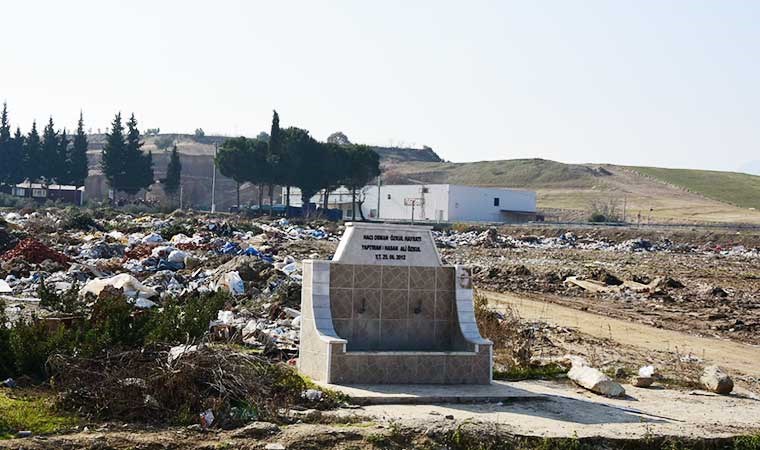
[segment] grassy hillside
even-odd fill
[[[570,187],[590,187],[596,184],[596,178],[607,176],[605,171],[583,165],[567,164],[541,159],[517,159],[513,160],[487,161],[468,163],[434,163],[412,162],[401,165],[391,165],[387,167],[387,183],[415,182],[436,183],[450,183],[483,186],[494,186],[524,188]]]
[[[760,212],[747,209],[754,206],[760,207],[760,177],[734,173],[646,168],[633,168],[611,165],[589,165],[567,164],[538,158],[467,163],[385,162],[385,183],[449,183],[485,186],[496,186],[533,189],[537,191],[539,208],[560,220],[586,220],[593,203],[616,203],[619,210],[626,209],[626,218],[631,221],[688,223],[693,222],[760,223]]]
[[[743,207],[760,209],[760,176],[750,175],[741,173],[683,169],[672,169],[648,167],[630,167],[635,171],[660,181],[674,185],[705,196],[709,198]]]

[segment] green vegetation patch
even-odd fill
[[[663,182],[680,187],[712,199],[725,202],[747,208],[760,208],[760,176],[731,172],[683,169],[674,169],[647,167],[630,167],[635,171]]]
[[[30,431],[34,434],[50,434],[66,430],[78,424],[76,417],[59,412],[54,408],[54,399],[39,393],[24,395],[11,395],[7,392],[0,391],[0,439],[7,439],[15,436],[18,431]]]
[[[548,364],[540,366],[514,366],[502,371],[494,370],[493,377],[495,380],[516,381],[535,379],[552,379],[564,376],[568,371],[568,369],[558,364]]]

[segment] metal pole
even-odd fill
[[[213,169],[212,176],[211,208],[211,212],[214,213],[216,212],[215,197],[215,191],[216,171],[216,167],[215,162],[217,154],[218,146],[217,142],[214,145],[214,159],[212,163]]]
[[[380,176],[378,176],[377,183],[377,197],[378,195],[377,202],[377,217],[378,221],[380,219],[380,215],[381,191],[381,180]]]
[[[412,211],[411,220],[411,224],[414,224],[414,213],[416,200],[412,200]]]

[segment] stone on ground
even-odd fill
[[[724,395],[728,394],[733,390],[734,384],[732,380],[720,367],[713,365],[705,368],[701,377],[700,382],[706,390]]]
[[[625,395],[625,389],[618,383],[608,377],[598,370],[588,366],[574,365],[568,373],[568,377],[577,384],[582,387],[598,394],[610,397],[620,397]]]
[[[634,376],[631,380],[631,384],[636,387],[650,387],[653,383],[655,378],[642,376],[638,375],[640,376]]]
[[[240,429],[236,430],[232,435],[233,438],[258,439],[278,433],[280,431],[278,426],[269,422],[253,422]]]

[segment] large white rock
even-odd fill
[[[577,384],[582,387],[598,394],[610,397],[620,397],[625,395],[625,389],[618,383],[614,381],[595,368],[583,365],[575,365],[568,371],[568,377]]]
[[[704,388],[712,392],[725,395],[733,391],[734,384],[731,378],[717,366],[712,365],[705,368],[701,377],[700,378],[700,382]]]

